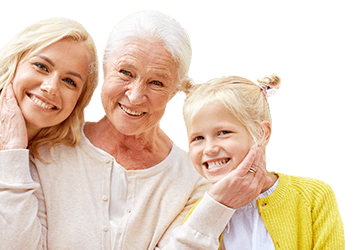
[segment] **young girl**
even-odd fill
[[[188,134],[190,155],[194,166],[198,172],[212,183],[218,182],[238,165],[245,157],[250,148],[255,145],[263,148],[264,152],[269,140],[271,133],[272,122],[267,98],[278,90],[280,83],[280,77],[273,75],[259,80],[257,84],[240,77],[223,77],[211,80],[207,83],[194,86],[185,86],[187,97],[185,101],[183,112]],[[335,196],[330,186],[319,180],[292,176],[271,172],[266,173],[272,180],[270,185],[262,190],[261,194],[249,204],[236,210],[220,237],[220,249],[313,249],[344,249],[344,239],[343,224],[339,212]],[[251,168],[248,174],[255,174],[255,169]],[[194,211],[192,207],[190,214]]]

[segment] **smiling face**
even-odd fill
[[[214,103],[207,106],[199,111],[192,120],[191,129],[189,133],[189,149],[191,158],[194,166],[199,173],[206,178],[213,184],[220,180],[240,164],[247,154],[254,142],[252,138],[246,129],[224,105],[220,103]]]
[[[25,119],[27,126],[28,134],[36,134],[40,129],[56,125],[64,121],[70,115],[74,108],[82,91],[88,72],[88,67],[90,60],[89,53],[84,43],[63,39],[45,48],[29,58],[21,61],[18,65],[15,75],[12,81],[16,99]]]
[[[170,54],[160,42],[153,42],[142,40],[136,40],[115,51],[106,64],[105,75],[105,80],[101,95],[102,101],[107,117],[120,133],[127,135],[139,135],[159,126],[159,122],[163,116],[167,103],[176,94],[177,74],[177,65]]]

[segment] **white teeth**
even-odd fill
[[[139,116],[143,114],[143,112],[139,112],[131,110],[121,105],[120,105],[123,110],[127,113],[134,116]]]
[[[224,159],[224,160],[213,162],[206,162],[205,164],[208,170],[209,169],[213,168],[223,165],[229,161],[228,159]]]
[[[47,109],[51,109],[55,106],[52,106],[48,104],[45,103],[33,95],[31,97],[32,102],[33,101],[40,106]]]

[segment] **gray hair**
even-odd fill
[[[173,18],[158,11],[142,11],[130,15],[120,21],[113,29],[108,39],[105,49],[103,59],[103,63],[104,73],[109,58],[114,53],[115,49],[119,49],[134,40],[139,38],[146,39],[150,39],[162,42],[171,55],[178,66],[178,78],[177,87],[184,81],[189,80],[188,75],[192,54],[191,46],[188,34],[180,24]]]

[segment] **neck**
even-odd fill
[[[28,143],[37,135],[40,130],[41,129],[36,128],[28,123],[26,123],[27,133],[28,139]]]
[[[266,191],[272,187],[275,183],[277,181],[278,177],[277,175],[271,172],[268,172],[267,170],[266,175],[266,176],[270,178],[271,180],[268,185],[263,188],[261,192],[262,193]]]
[[[121,165],[126,169],[145,169],[154,166],[163,160],[169,153],[172,147],[172,142],[164,132],[157,126],[139,135],[127,135],[120,133],[106,117],[95,123],[88,123],[85,127],[85,134],[92,144],[112,155],[117,161]]]

